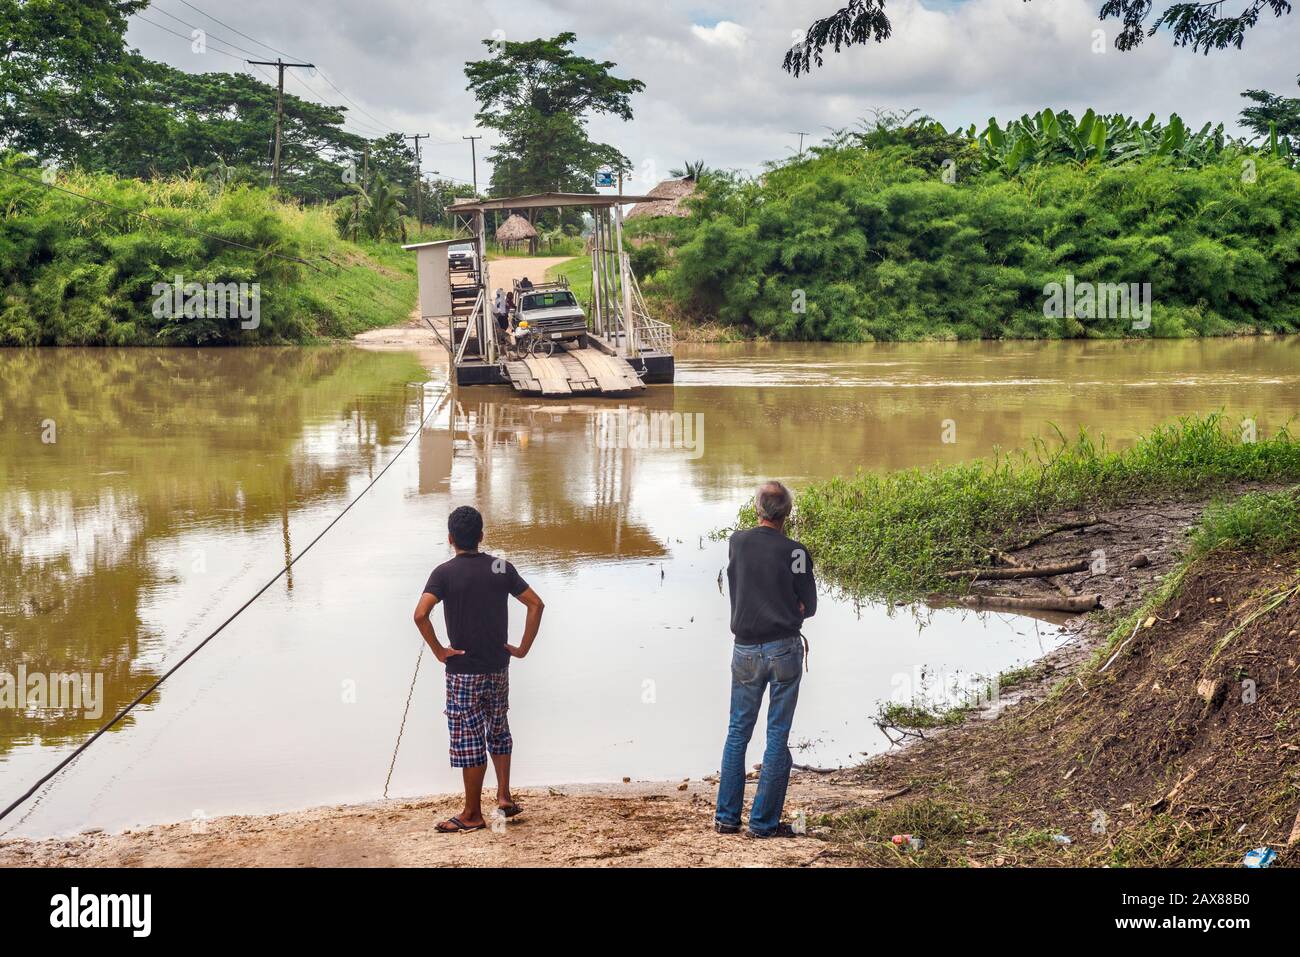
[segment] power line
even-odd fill
[[[440,407],[435,399],[417,427],[372,480],[297,554],[239,608],[117,714],[0,813],[1,821],[33,796],[37,791],[79,757],[97,740],[117,724],[183,666],[287,573],[368,493],[422,432],[426,423]],[[450,378],[436,399],[440,399],[451,385]]]
[[[369,139],[377,139],[387,135],[385,132],[362,122],[355,117],[345,112],[343,122],[352,124],[358,127],[358,131],[350,131]],[[346,108],[333,105],[313,87],[298,75],[290,74],[291,78],[310,93],[321,100],[331,109],[337,109],[346,110]]]
[[[471,145],[474,193],[478,195],[477,180],[476,141],[483,138],[481,135],[462,136],[462,140],[468,140]]]
[[[265,61],[249,61],[250,65],[276,66],[278,71],[274,153],[272,185],[279,187],[283,113],[284,77],[286,69],[302,68],[309,69],[315,66],[310,63],[288,63],[280,58],[273,62]]]
[[[209,39],[230,47],[240,52],[254,57],[264,55],[259,52],[249,50],[212,33],[206,29],[176,16],[154,3],[150,8],[168,17],[203,34],[203,43],[207,43]],[[190,38],[192,42],[198,39],[192,36]]]
[[[213,21],[245,38],[282,56],[292,59],[302,59],[255,38],[239,30],[233,26],[219,19],[185,0],[177,0],[186,6]],[[345,92],[340,88],[317,66],[316,73],[320,77],[341,96],[356,110],[373,120],[379,129],[385,130],[389,133],[401,133],[399,130],[387,124],[362,107]],[[312,88],[308,87],[322,99],[328,101],[327,97],[322,96]],[[224,40],[220,41],[231,46],[236,46]],[[254,53],[253,57],[263,55]],[[174,19],[180,19],[168,13]]]
[[[192,42],[193,37],[188,37],[164,25],[139,15],[135,14],[138,19],[187,42]],[[357,130],[352,130],[343,125],[342,130],[365,139],[374,139],[384,136],[382,132],[377,133],[364,128]],[[212,52],[238,61],[243,64],[248,65],[251,61],[211,45],[208,49]],[[256,72],[271,86],[277,85],[276,77],[257,68]],[[303,85],[314,95],[325,101],[325,105],[336,110],[340,108],[328,103],[328,98],[322,96],[315,89],[304,83]],[[268,147],[268,164],[273,163],[273,138]],[[351,117],[345,116],[342,123],[357,122]],[[227,42],[209,35],[209,41]],[[159,12],[167,13],[159,7]],[[187,21],[179,21],[189,25]],[[234,49],[243,49],[238,46]]]
[[[140,21],[152,25],[161,30],[190,43],[193,43],[193,38],[180,33],[166,26],[141,15],[138,13],[131,15]],[[242,62],[243,58],[214,47],[211,51],[228,57]]]
[[[417,224],[421,231],[423,226],[422,205],[423,189],[422,174],[420,162],[420,139],[429,139],[429,134],[404,135],[404,138],[414,142],[416,182]]]
[[[372,119],[382,128],[387,130],[391,133],[400,133],[401,131],[388,126],[381,121],[376,117],[361,107],[350,97],[333,83],[325,73],[318,68],[316,73],[328,84],[356,109]]]
[[[219,19],[185,0],[178,0],[178,2],[239,35],[279,55],[294,58],[294,55],[287,53],[244,33],[237,28]]]

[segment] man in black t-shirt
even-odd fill
[[[436,825],[444,833],[478,830],[486,825],[480,804],[489,753],[496,773],[498,806],[508,818],[520,812],[510,793],[509,778],[512,744],[508,720],[508,667],[511,657],[525,658],[537,634],[545,605],[509,562],[478,551],[483,534],[482,516],[476,509],[464,505],[450,513],[448,542],[455,548],[455,557],[433,569],[414,613],[415,624],[440,663],[446,666],[446,714],[448,719],[451,766],[463,769],[465,804],[462,813]],[[508,595],[527,606],[527,617],[520,645],[508,644]],[[443,602],[450,648],[442,646],[435,633],[429,616],[437,603]]]

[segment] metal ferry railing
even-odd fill
[[[671,354],[674,346],[674,334],[670,324],[651,317],[635,276],[628,262],[624,274],[628,277],[631,294],[632,312],[632,354],[638,354],[642,351],[652,351]]]

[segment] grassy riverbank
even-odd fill
[[[944,467],[921,468],[883,474],[867,473],[813,484],[799,492],[793,532],[811,549],[822,571],[857,594],[888,599],[915,598],[933,591],[960,590],[961,584],[944,578],[944,571],[987,564],[989,548],[1009,548],[1049,526],[1054,512],[1102,508],[1125,500],[1187,492],[1205,496],[1232,483],[1300,481],[1300,442],[1287,431],[1253,441],[1237,426],[1217,414],[1156,428],[1127,449],[1107,449],[1104,440],[1082,433],[1074,438],[1038,442],[1031,450]]]
[[[333,215],[326,207],[303,208],[259,187],[214,183],[197,177],[143,180],[76,172],[60,173],[48,186],[40,183],[42,170],[21,157],[9,156],[4,166],[28,179],[0,175],[0,205],[7,211],[0,223],[0,346],[63,345],[256,345],[340,338],[405,320],[416,301],[415,260],[395,243],[350,243],[339,238]],[[159,309],[156,284],[174,284],[178,275],[182,284],[257,284],[258,310],[255,328],[241,328],[251,321]]]
[[[860,863],[936,866],[1236,866],[1251,848],[1272,847],[1281,866],[1296,865],[1294,848],[1300,841],[1300,684],[1295,648],[1300,619],[1300,488],[1255,492],[1210,506],[1179,545],[1181,556],[1147,591],[1109,617],[1090,619],[1060,661],[1053,654],[1016,679],[1034,686],[1026,699],[988,720],[964,720],[935,736],[933,722],[918,721],[915,746],[868,762],[852,776],[856,785],[872,785],[899,799],[869,802],[819,819],[846,858]],[[899,850],[889,839],[899,833],[916,834],[927,842],[919,851]],[[1111,523],[1134,517],[1131,512],[1107,517]]]
[[[1089,435],[1041,443],[1026,452],[958,465],[834,480],[807,487],[798,496],[795,533],[811,548],[825,576],[873,598],[911,598],[933,591],[966,592],[972,578],[944,576],[954,568],[1007,569],[996,558],[1030,569],[1073,568],[1073,572],[994,584],[1038,599],[1095,592],[1101,609],[1070,618],[1071,639],[1039,663],[971,684],[977,700],[921,699],[883,703],[877,716],[883,730],[913,746],[870,760],[847,779],[886,797],[817,818],[838,854],[858,864],[937,866],[1234,866],[1249,848],[1271,846],[1287,865],[1300,836],[1300,677],[1295,651],[1300,615],[1300,442],[1285,431],[1259,439],[1217,414],[1158,427],[1126,449],[1110,450]],[[898,833],[920,836],[925,847],[900,849],[890,839]],[[1005,707],[985,711],[990,696]]]

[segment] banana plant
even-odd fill
[[[1198,166],[1210,161],[1223,150],[1226,142],[1222,124],[1212,128],[1208,123],[1195,133],[1190,132],[1181,118],[1176,113],[1162,126],[1151,113],[1143,122],[1119,114],[1101,115],[1089,109],[1077,120],[1067,111],[1055,112],[1046,108],[1033,116],[1027,114],[1008,123],[1004,130],[993,117],[984,131],[975,137],[985,168],[1013,175],[1027,166],[1056,162],[1072,162],[1082,166],[1093,163],[1115,164],[1146,156],[1165,156],[1180,164]]]

